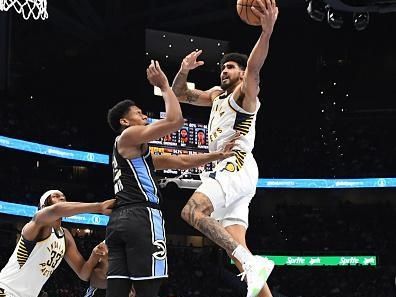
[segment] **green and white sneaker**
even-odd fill
[[[247,297],[256,297],[264,286],[272,271],[274,267],[274,262],[268,258],[264,258],[260,256],[253,256],[249,261],[242,265],[244,270],[241,274],[237,275],[241,277],[242,282],[246,276],[248,289],[247,293]]]

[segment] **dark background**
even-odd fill
[[[260,29],[243,23],[238,17],[233,1],[150,1],[140,3],[121,1],[49,1],[49,19],[45,21],[26,21],[14,13],[0,14],[6,29],[2,31],[3,56],[7,62],[2,69],[2,104],[19,102],[18,109],[25,108],[24,113],[43,111],[49,123],[54,116],[76,127],[84,140],[80,143],[70,143],[77,148],[110,153],[113,136],[105,120],[107,109],[122,98],[134,99],[145,111],[164,111],[161,98],[153,96],[152,88],[146,80],[145,70],[151,58],[159,59],[171,82],[176,73],[182,57],[196,47],[204,50],[202,57],[208,64],[190,74],[189,80],[195,82],[197,88],[206,89],[218,83],[219,75],[215,61],[219,61],[223,51],[238,51],[248,54],[259,36]],[[256,157],[260,166],[260,177],[341,177],[394,176],[396,168],[390,157],[396,150],[393,133],[395,119],[396,69],[395,13],[371,13],[368,28],[357,32],[352,23],[352,13],[341,12],[345,22],[341,29],[332,29],[325,19],[322,23],[311,20],[306,11],[307,3],[300,1],[279,1],[280,14],[271,40],[269,56],[261,72],[261,97],[262,104],[257,123]],[[209,109],[184,106],[184,116],[203,123],[207,121]],[[152,30],[182,34],[177,38],[157,38],[151,34]],[[222,47],[212,46],[219,41]],[[195,37],[194,45],[189,41]]]
[[[111,154],[114,136],[106,122],[106,111],[121,99],[131,98],[147,112],[164,112],[164,105],[147,81],[145,71],[150,59],[158,59],[171,82],[179,67],[181,58],[194,48],[202,48],[205,66],[192,72],[189,78],[200,89],[209,88],[220,81],[217,66],[223,52],[238,51],[249,54],[260,33],[259,28],[246,25],[236,16],[235,1],[217,0],[130,1],[118,0],[48,0],[49,19],[45,21],[24,20],[13,11],[0,14],[0,135],[67,148]],[[280,14],[272,36],[268,58],[261,72],[261,108],[258,115],[255,154],[260,170],[260,178],[340,178],[395,177],[396,67],[396,16],[394,12],[370,14],[370,22],[366,29],[358,32],[353,25],[351,12],[341,12],[345,24],[339,29],[332,29],[326,21],[318,22],[308,17],[304,0],[284,0],[278,2]],[[259,189],[252,203],[248,243],[257,253],[342,255],[375,254],[379,260],[379,268],[346,267],[308,269],[277,267],[271,276],[269,284],[275,296],[394,297],[395,251],[394,227],[395,223],[395,193],[392,189],[318,190]],[[200,235],[181,220],[178,214],[192,191],[164,189],[164,212],[167,222],[169,258],[172,274],[160,296],[241,296],[245,294],[225,254],[207,241],[191,237]],[[99,201],[112,196],[112,180],[110,166],[65,160],[0,148],[0,200],[35,205],[43,192],[49,188],[58,188],[64,191],[71,201]],[[65,265],[47,286],[51,296],[82,296],[83,287]],[[26,220],[2,216],[0,225],[2,251],[0,267],[5,264],[15,245],[15,237]],[[94,235],[81,238],[76,234],[79,248],[88,256],[94,244],[103,239],[103,228],[96,229],[91,226]],[[199,123],[206,123],[210,109],[183,105],[184,116]],[[85,226],[67,226],[72,229]]]

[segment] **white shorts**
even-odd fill
[[[243,160],[243,165],[237,161],[236,157],[231,157],[218,163],[214,171],[205,172],[201,175],[202,185],[195,191],[205,194],[210,200],[213,206],[214,210],[211,216],[221,222],[224,227],[236,224],[242,225],[247,229],[248,225],[249,205],[256,192],[256,188],[258,180],[258,168],[255,160],[252,154],[249,152]]]
[[[9,297],[18,297],[18,295],[13,292],[11,292],[11,290],[7,289],[9,288],[4,285],[5,284],[0,283],[0,296]]]

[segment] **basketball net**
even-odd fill
[[[48,18],[47,7],[47,0],[0,0],[0,11],[8,11],[12,7],[14,7],[17,13],[21,14],[25,20],[26,20],[32,17],[33,19],[38,20],[40,17],[43,21]]]

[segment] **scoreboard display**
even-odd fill
[[[173,155],[186,154],[190,155],[208,152],[208,128],[206,124],[196,123],[186,119],[184,126],[177,131],[153,141],[149,142],[151,153],[161,155],[165,154]],[[212,170],[212,165],[211,163],[199,168],[194,168],[187,171],[197,175],[204,170]],[[151,124],[166,116],[163,112],[156,116],[154,113],[148,113],[149,117],[148,122]],[[180,170],[162,170],[157,173],[161,173],[173,175],[178,175],[183,172]]]

